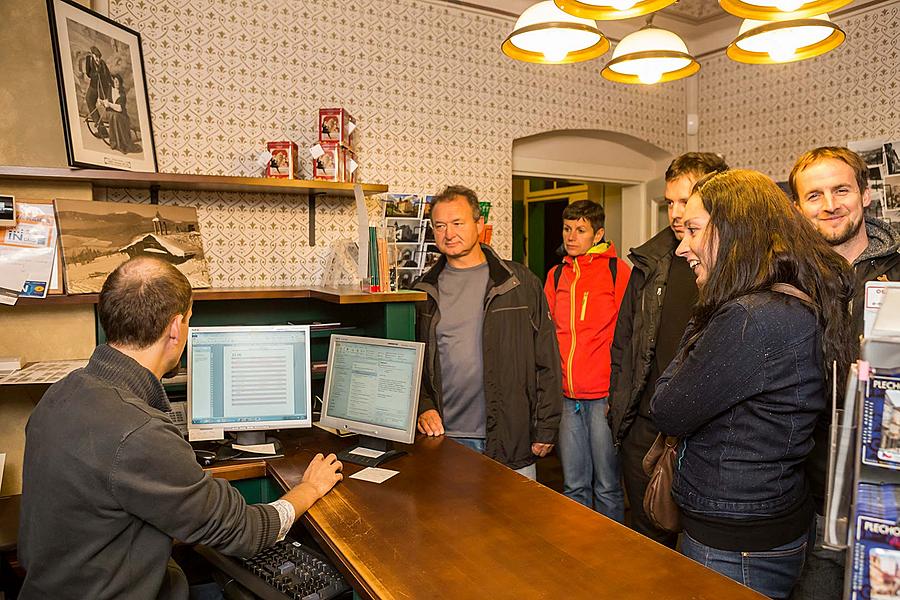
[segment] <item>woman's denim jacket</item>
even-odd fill
[[[660,377],[651,405],[652,419],[661,432],[681,438],[673,487],[674,500],[685,510],[722,518],[749,518],[771,516],[788,511],[803,501],[808,493],[803,464],[813,445],[812,435],[818,417],[826,407],[820,329],[811,310],[797,298],[774,292],[762,292],[743,296],[720,307],[686,356],[679,355]]]

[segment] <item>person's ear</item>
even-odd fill
[[[184,321],[184,315],[179,313],[172,318],[167,328],[167,332],[170,342],[177,342],[180,340],[181,332],[181,328]]]
[[[593,246],[600,242],[603,238],[605,234],[605,228],[601,227],[595,231],[593,239]]]
[[[477,231],[479,239],[482,237],[485,226],[485,220],[483,214],[476,222]]]

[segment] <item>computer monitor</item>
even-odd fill
[[[187,346],[187,412],[188,430],[192,438],[220,430],[236,432],[238,445],[251,445],[269,442],[276,444],[276,450],[280,450],[279,440],[266,436],[266,431],[311,426],[312,418],[310,352],[310,326],[276,325],[267,326],[190,327]],[[218,458],[231,458],[234,453],[223,447]]]
[[[374,466],[404,453],[392,449],[392,442],[412,443],[415,435],[419,394],[424,353],[424,343],[341,335],[331,335],[321,419],[323,425],[337,429],[361,434],[359,445],[338,455],[340,460],[368,466]]]

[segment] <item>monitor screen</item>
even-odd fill
[[[195,430],[223,429],[229,431],[281,429],[311,426],[310,330],[308,326],[285,326],[190,327],[188,341],[188,428]]]
[[[341,335],[331,335],[321,421],[324,425],[373,437],[406,443],[410,443],[414,440],[424,351],[424,343]]]

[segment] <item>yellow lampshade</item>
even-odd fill
[[[612,58],[602,71],[600,75],[611,81],[634,84],[649,84],[672,81],[693,75],[700,69],[700,65],[693,56],[689,54],[687,47],[680,37],[669,31],[653,27],[645,27],[623,38],[614,50]]]
[[[836,48],[845,40],[845,33],[824,14],[808,19],[795,19],[779,21],[763,21],[745,20],[737,37],[728,47],[726,53],[728,57],[738,62],[753,64],[770,64],[792,62],[809,59],[823,54]]]
[[[827,12],[835,10],[849,4],[853,0],[719,0],[720,6],[726,11],[736,16],[746,19],[769,21],[792,19],[800,19],[817,16]]]
[[[525,10],[517,21],[512,32],[502,44],[501,49],[508,57],[526,62],[545,64],[566,64],[579,62],[599,57],[609,50],[610,43],[592,20],[576,17],[560,10],[552,0],[547,0],[537,3]]]
[[[599,20],[614,20],[631,18],[649,14],[673,4],[676,0],[554,0],[556,5],[565,12],[578,17]]]

